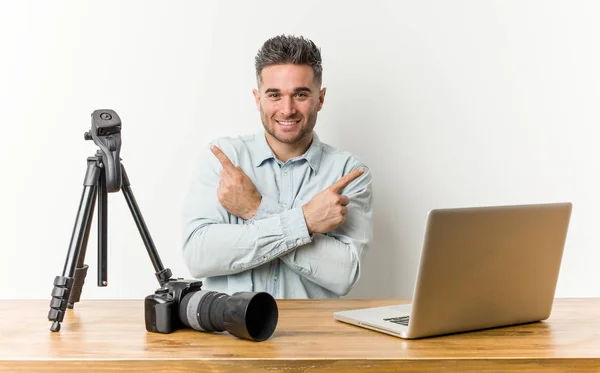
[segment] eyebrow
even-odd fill
[[[311,93],[312,91],[310,88],[306,87],[296,87],[294,91],[295,93],[302,92],[307,92]],[[280,89],[276,88],[269,88],[264,92],[267,93],[280,93],[281,91]]]

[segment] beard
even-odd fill
[[[265,129],[271,136],[281,143],[290,144],[294,144],[300,141],[310,134],[314,128],[316,123],[318,111],[316,110],[310,113],[305,122],[303,116],[297,116],[289,118],[285,118],[284,120],[300,120],[300,130],[295,134],[277,134],[276,127],[278,125],[275,120],[267,117],[261,107],[260,113],[262,122]]]

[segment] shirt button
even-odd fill
[[[277,281],[278,280],[278,276],[274,276],[274,280]]]
[[[283,175],[286,176],[288,175],[288,172],[284,172]]]
[[[300,239],[298,239],[297,242],[298,245],[302,244],[302,240]]]

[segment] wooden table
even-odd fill
[[[600,299],[556,299],[551,317],[545,322],[417,340],[406,340],[335,321],[331,313],[340,310],[403,303],[397,300],[279,300],[280,318],[276,331],[268,341],[254,342],[236,338],[226,333],[206,333],[184,329],[167,335],[146,332],[144,324],[143,300],[82,301],[69,311],[58,334],[48,331],[51,323],[47,321],[48,301],[0,301],[0,372],[29,371],[65,372],[82,371],[92,372],[107,371],[172,372],[191,371],[245,371],[296,372],[433,371],[437,372],[486,370],[563,372],[568,370],[581,372],[600,371]]]

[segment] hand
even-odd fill
[[[364,173],[363,169],[356,169],[341,178],[335,183],[326,189],[317,194],[311,201],[302,208],[309,233],[326,233],[340,226],[345,220],[344,216],[348,210],[346,206],[350,201],[348,197],[340,194],[343,189],[354,180]]]
[[[251,180],[240,167],[236,167],[224,153],[216,146],[212,144],[211,150],[221,163],[223,168],[220,174],[221,177],[217,191],[218,200],[229,213],[247,220],[251,219],[256,213],[261,203],[262,197],[255,187]]]

